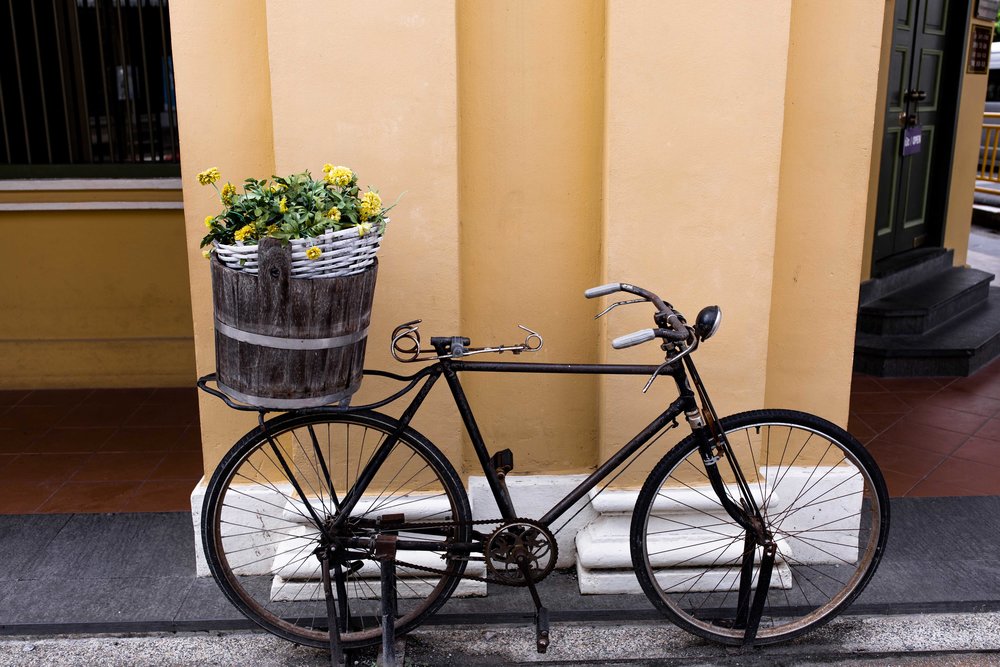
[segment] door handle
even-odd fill
[[[918,125],[918,113],[911,113],[903,112],[899,114],[899,123],[901,127],[913,127]]]
[[[919,102],[925,100],[927,95],[925,91],[917,89],[913,89],[911,90],[906,90],[904,93],[904,100],[908,102],[913,101]]]

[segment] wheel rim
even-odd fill
[[[727,429],[727,436],[742,471],[757,471],[746,480],[778,547],[769,590],[756,640],[760,643],[788,638],[831,617],[863,588],[880,551],[883,507],[877,484],[864,463],[845,445],[816,429],[789,422],[772,421]],[[746,631],[735,621],[745,534],[727,515],[709,485],[700,454],[695,447],[677,459],[662,480],[643,521],[643,557],[645,574],[659,596],[658,604],[695,632],[733,643],[741,642]],[[727,489],[736,503],[739,497],[731,472],[727,476],[727,461],[718,461]],[[753,574],[755,584],[762,548],[756,546]]]
[[[316,519],[328,529],[338,514],[339,503],[391,432],[391,426],[345,416],[333,421],[318,419],[295,421],[272,433],[273,446],[267,439],[247,448],[230,462],[216,482],[206,528],[210,567],[228,597],[250,618],[272,632],[301,643],[324,647],[328,642],[326,601],[323,591],[318,550],[324,538]],[[445,570],[448,574],[430,573],[414,567],[397,565],[397,630],[403,632],[442,603],[454,589],[463,569],[462,561],[442,559],[438,546],[463,539],[465,528],[452,522],[468,513],[457,488],[430,451],[404,434],[391,450],[338,536],[364,540],[383,533],[430,543],[427,551],[400,552],[398,560]],[[374,558],[372,545],[332,549],[331,577],[341,623],[341,639],[346,647],[377,643],[381,637],[380,563]],[[453,523],[437,532],[379,528],[376,522],[401,513],[406,522]],[[338,588],[338,568],[342,581]]]

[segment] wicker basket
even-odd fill
[[[383,226],[375,226],[372,230],[362,236],[355,227],[337,231],[329,230],[318,237],[291,240],[291,278],[325,278],[345,276],[360,273],[373,264],[383,236]],[[215,253],[221,262],[231,269],[255,274],[259,271],[258,245],[244,245],[241,241],[231,246],[214,242]],[[312,247],[318,247],[323,252],[319,258],[311,260],[306,257],[306,251]]]

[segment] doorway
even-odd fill
[[[896,0],[893,22],[891,55],[889,65],[886,110],[882,121],[884,126],[873,254],[873,278],[883,273],[888,259],[918,248],[941,246],[953,145],[968,3],[955,0]]]

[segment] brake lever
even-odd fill
[[[664,368],[682,359],[693,352],[698,346],[699,340],[692,327],[688,326],[690,335],[685,344],[684,349],[674,356],[668,356],[667,360],[658,366],[649,379],[641,392],[645,394]]]
[[[606,308],[594,317],[595,320],[600,318],[608,313],[613,309],[619,306],[628,305],[630,304],[646,302],[648,300],[643,298],[633,299],[634,300],[621,301],[613,303]]]

